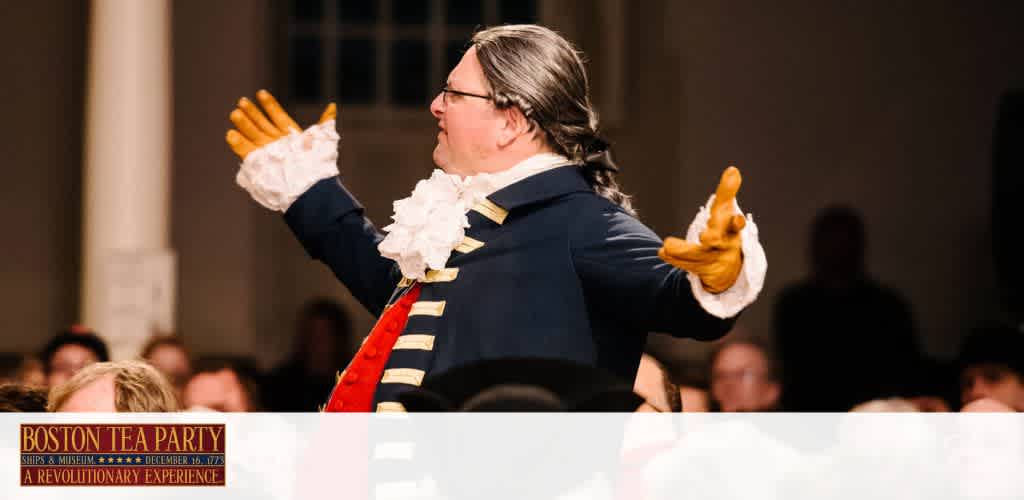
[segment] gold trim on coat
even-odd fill
[[[389,384],[392,383],[406,384],[415,386],[419,386],[422,382],[425,375],[425,371],[417,369],[405,368],[392,368],[384,371],[381,383]]]
[[[487,199],[484,199],[475,206],[472,209],[499,225],[502,225],[508,214],[508,211]]]
[[[446,302],[444,301],[417,301],[411,307],[408,316],[412,316],[421,315],[438,317],[442,316],[444,311]]]
[[[480,241],[467,236],[466,236],[458,246],[454,250],[461,253],[469,253],[484,246],[484,243]]]
[[[379,402],[376,407],[376,412],[384,413],[385,412],[390,412],[405,413],[406,411],[405,407],[401,403],[397,402]]]
[[[393,348],[394,350],[403,349],[418,350],[433,351],[435,336],[426,334],[407,334],[405,335],[399,336]]]

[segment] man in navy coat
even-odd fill
[[[590,104],[586,74],[577,51],[559,35],[543,27],[519,24],[480,31],[430,107],[440,126],[433,158],[439,169],[418,184],[410,197],[396,202],[393,223],[380,232],[363,214],[363,208],[338,179],[334,106],[330,105],[319,123],[302,132],[265,90],[257,95],[270,120],[244,97],[230,117],[238,129],[228,132],[227,141],[244,162],[236,180],[261,204],[284,213],[285,220],[311,257],[325,263],[369,311],[381,318],[354,360],[341,375],[327,410],[402,410],[396,395],[420,384],[426,375],[482,359],[535,357],[569,359],[602,368],[632,382],[648,331],[706,340],[719,338],[731,328],[737,314],[757,296],[767,267],[752,219],[743,216],[734,198],[741,180],[737,169],[727,169],[717,191],[692,224],[687,238],[662,240],[635,218],[627,196],[619,191],[606,142],[598,136],[596,115]]]

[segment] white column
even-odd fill
[[[169,247],[170,143],[171,139],[170,10],[167,0],[92,0],[85,127],[81,312],[82,322],[95,330],[108,341],[114,360],[136,357],[140,347],[154,331],[173,331],[175,262]]]

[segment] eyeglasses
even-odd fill
[[[452,94],[460,96],[469,97],[481,98],[482,99],[489,100],[493,99],[491,95],[486,95],[478,94],[456,90],[449,87],[446,85],[441,88],[442,97],[445,104],[447,105],[449,102],[448,94]]]

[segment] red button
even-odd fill
[[[365,358],[370,359],[377,357],[378,353],[376,349],[372,347],[370,347],[365,350],[364,355]]]
[[[354,373],[348,373],[344,378],[343,382],[346,384],[350,385],[356,383],[358,380],[358,374]]]

